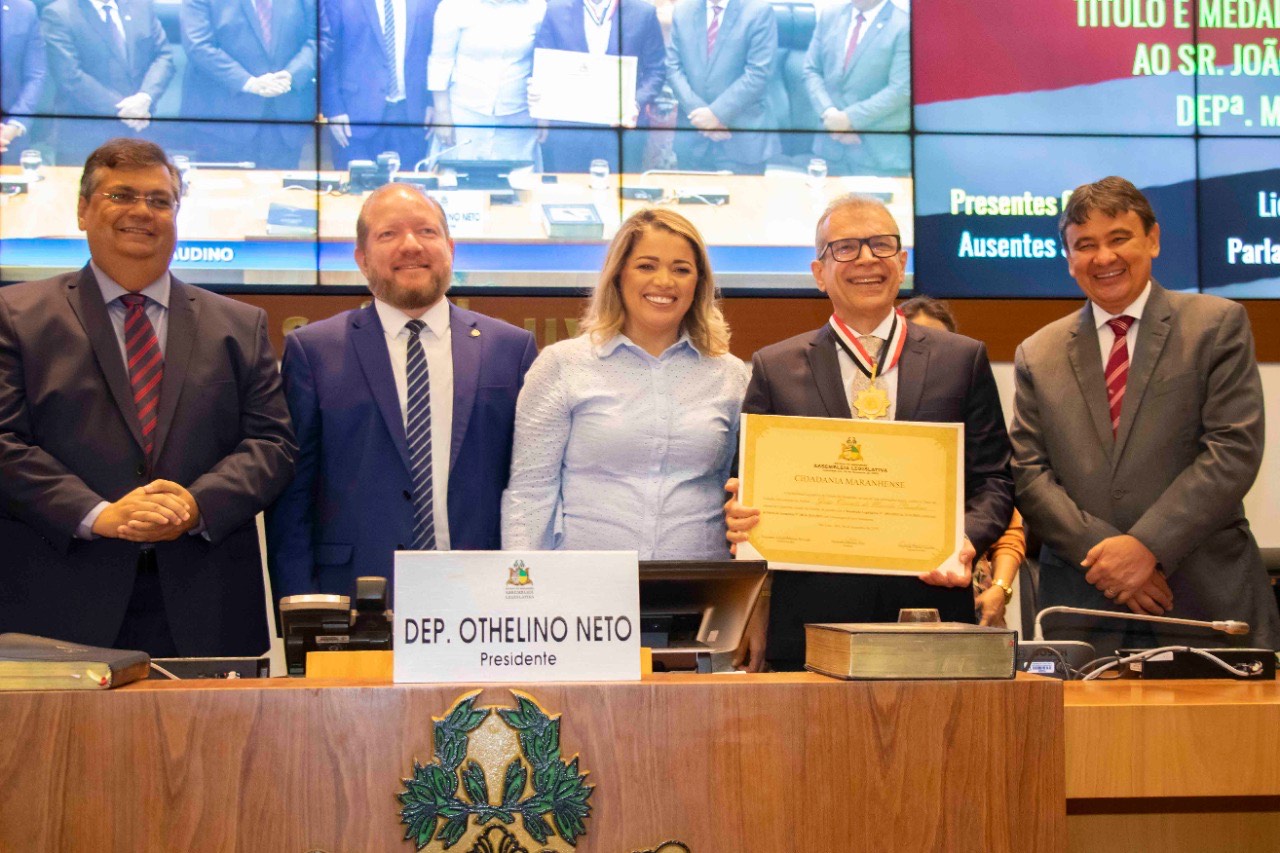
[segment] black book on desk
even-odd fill
[[[0,633],[0,690],[85,689],[104,689],[121,685],[146,677],[151,660],[146,652],[103,648],[19,633]]]

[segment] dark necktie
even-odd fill
[[[157,419],[157,410],[163,374],[163,356],[153,327],[145,312],[146,297],[139,294],[127,294],[119,298],[127,310],[125,321],[126,358],[137,416],[143,439],[143,449],[148,461],[152,460]]]
[[[394,8],[392,0],[383,0],[384,20],[383,44],[391,79],[390,82],[392,90],[389,100],[398,100],[404,97],[400,82],[400,74],[396,48],[397,35]]]
[[[414,319],[404,324],[408,333],[406,369],[407,387],[407,405],[406,428],[413,483],[414,523],[413,550],[434,550],[436,546],[434,524],[430,401],[430,379],[424,350],[419,336],[426,324],[420,319]]]
[[[707,29],[707,53],[710,57],[714,48],[720,26],[721,14],[723,10],[722,6],[715,3],[712,7],[713,18]]]
[[[859,13],[856,19],[855,25],[850,36],[844,60],[844,70],[848,70],[857,47],[862,27],[865,22],[865,18],[863,14]]]
[[[264,45],[269,52],[272,48],[272,0],[254,0],[254,5],[260,25],[262,33]]]
[[[122,25],[113,1],[104,5],[104,11],[106,15],[106,25],[113,44],[119,51],[121,56],[127,56]]]
[[[1127,332],[1135,321],[1132,316],[1123,315],[1107,321],[1115,336],[1105,370],[1105,377],[1113,436],[1117,433],[1120,419],[1129,365],[1129,358],[1127,344]]]

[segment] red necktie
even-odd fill
[[[120,297],[127,310],[125,322],[126,357],[137,415],[143,439],[143,449],[149,461],[152,457],[157,419],[157,409],[163,372],[163,356],[153,327],[145,312],[146,297],[139,294],[128,294]]]
[[[854,28],[849,39],[844,61],[844,70],[848,70],[857,47],[862,27],[865,22],[865,16],[860,12],[857,16]]]
[[[262,32],[264,45],[270,51],[272,47],[272,5],[271,0],[254,0],[254,4],[260,24]]]
[[[1132,317],[1123,315],[1107,321],[1115,336],[1105,370],[1105,376],[1113,437],[1118,431],[1129,365],[1129,359],[1126,334],[1136,319]]]
[[[722,11],[722,6],[716,3],[712,8],[713,17],[707,31],[707,54],[710,56],[714,47],[720,25],[720,18]]]

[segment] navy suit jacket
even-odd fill
[[[381,0],[320,0],[320,76],[321,112],[328,117],[347,115],[353,124],[380,121],[393,83],[390,65],[383,44],[383,32],[374,3]],[[403,72],[407,115],[411,121],[423,121],[430,101],[426,83],[426,67],[432,41],[434,18],[438,0],[406,0],[406,30]],[[353,127],[351,132],[359,134],[361,128]]]
[[[312,122],[316,114],[314,81],[316,70],[317,17],[314,0],[274,1],[269,49],[252,0],[184,0],[180,14],[183,44],[188,60],[183,83],[181,114],[185,117]],[[288,71],[293,79],[291,91],[268,99],[242,91],[249,78],[280,70]],[[229,124],[215,127],[219,136],[248,139],[257,131],[252,124]],[[300,140],[314,131],[308,126],[284,129]]]
[[[287,337],[282,369],[290,409],[294,416],[301,449],[296,478],[268,513],[269,556],[275,597],[311,592],[350,594],[357,576],[378,575],[392,579],[393,552],[412,542],[413,520],[409,451],[384,331],[373,304],[301,328]],[[451,547],[460,550],[500,550],[500,499],[509,477],[515,407],[525,373],[536,355],[536,345],[529,331],[450,305],[454,385],[454,400],[448,500]]]
[[[42,12],[42,30],[47,47],[50,68],[59,87],[58,113],[116,117],[116,102],[140,91],[151,96],[153,108],[173,76],[175,68],[172,51],[150,0],[120,0],[118,4],[125,33],[126,54],[122,55],[115,46],[105,23],[88,0],[53,0]]]
[[[1006,529],[1013,509],[1013,485],[1010,463],[1011,449],[996,386],[985,348],[980,342],[958,335],[909,324],[907,340],[898,364],[898,388],[894,416],[897,421],[959,422],[965,425],[965,531],[979,554],[983,554]],[[742,406],[745,413],[838,418],[852,417],[839,365],[834,334],[828,325],[760,350],[753,358],[752,377]],[[803,660],[803,623],[819,621],[852,621],[832,612],[833,602],[873,596],[876,582],[873,576],[782,572],[775,578],[768,655],[770,659]],[[789,625],[796,630],[782,635],[777,626]]]
[[[196,500],[207,535],[188,535],[155,544],[161,589],[174,642],[183,656],[259,655],[268,647],[261,560],[254,516],[282,490],[292,475],[296,448],[263,310],[172,280],[165,357],[152,470],[148,471],[125,363],[96,279],[88,266],[55,278],[0,288],[0,503],[0,538],[4,551],[4,570],[0,574],[0,631],[18,631],[103,646],[111,646],[120,631],[135,581],[140,545],[115,538],[75,539],[77,525],[101,500],[113,501],[155,478],[169,479],[186,487]]]
[[[10,115],[24,116],[35,112],[41,96],[46,75],[46,50],[39,26],[37,10],[31,0],[5,0],[0,15],[0,111]],[[24,119],[23,124],[30,130],[30,121]]]

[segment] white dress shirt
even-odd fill
[[[876,386],[885,390],[889,398],[890,406],[886,420],[896,420],[896,410],[898,379],[898,373],[896,364],[891,368],[887,367],[894,354],[890,352],[886,357],[886,372],[876,377]],[[854,379],[861,371],[839,343],[835,343],[845,393],[850,405],[850,409],[856,419],[856,409],[854,409],[852,388]],[[895,312],[891,311],[886,317],[872,332],[872,336],[879,338],[887,343]],[[850,328],[855,337],[861,337],[856,331]],[[899,323],[906,322],[900,318]]]
[[[614,17],[622,0],[615,0],[607,6],[602,21],[597,23],[588,9],[589,1],[583,4],[583,18],[585,38],[589,54],[602,55],[607,53]]]
[[[855,7],[851,8],[850,24],[845,37],[846,50],[849,41],[852,37],[857,24],[857,20],[859,13],[863,16],[864,22],[861,30],[858,35],[858,45],[865,39],[870,31],[870,25],[880,13],[889,0],[884,0],[868,10],[862,11]]]
[[[1135,318],[1126,333],[1130,364],[1132,368],[1135,353],[1133,343],[1136,339],[1139,324],[1151,291],[1151,284],[1149,280],[1140,295],[1128,307],[1116,314],[1108,313],[1095,303],[1091,303],[1095,320],[1104,374],[1116,336],[1108,324],[1110,320],[1120,316],[1129,316]]]
[[[103,0],[89,0],[104,23],[112,24],[118,32],[122,40],[125,40],[122,15],[116,0],[109,0],[109,2],[103,2]],[[108,15],[107,9],[108,5],[114,9],[115,14],[111,16]]]
[[[426,325],[419,335],[426,357],[430,387],[433,506],[437,550],[449,550],[451,546],[448,521],[448,484],[451,456],[453,401],[454,390],[449,303],[442,298],[421,316]],[[407,346],[410,334],[404,325],[414,318],[376,298],[373,303],[386,338],[402,421],[407,420]],[[369,472],[369,476],[378,476],[378,472]]]

